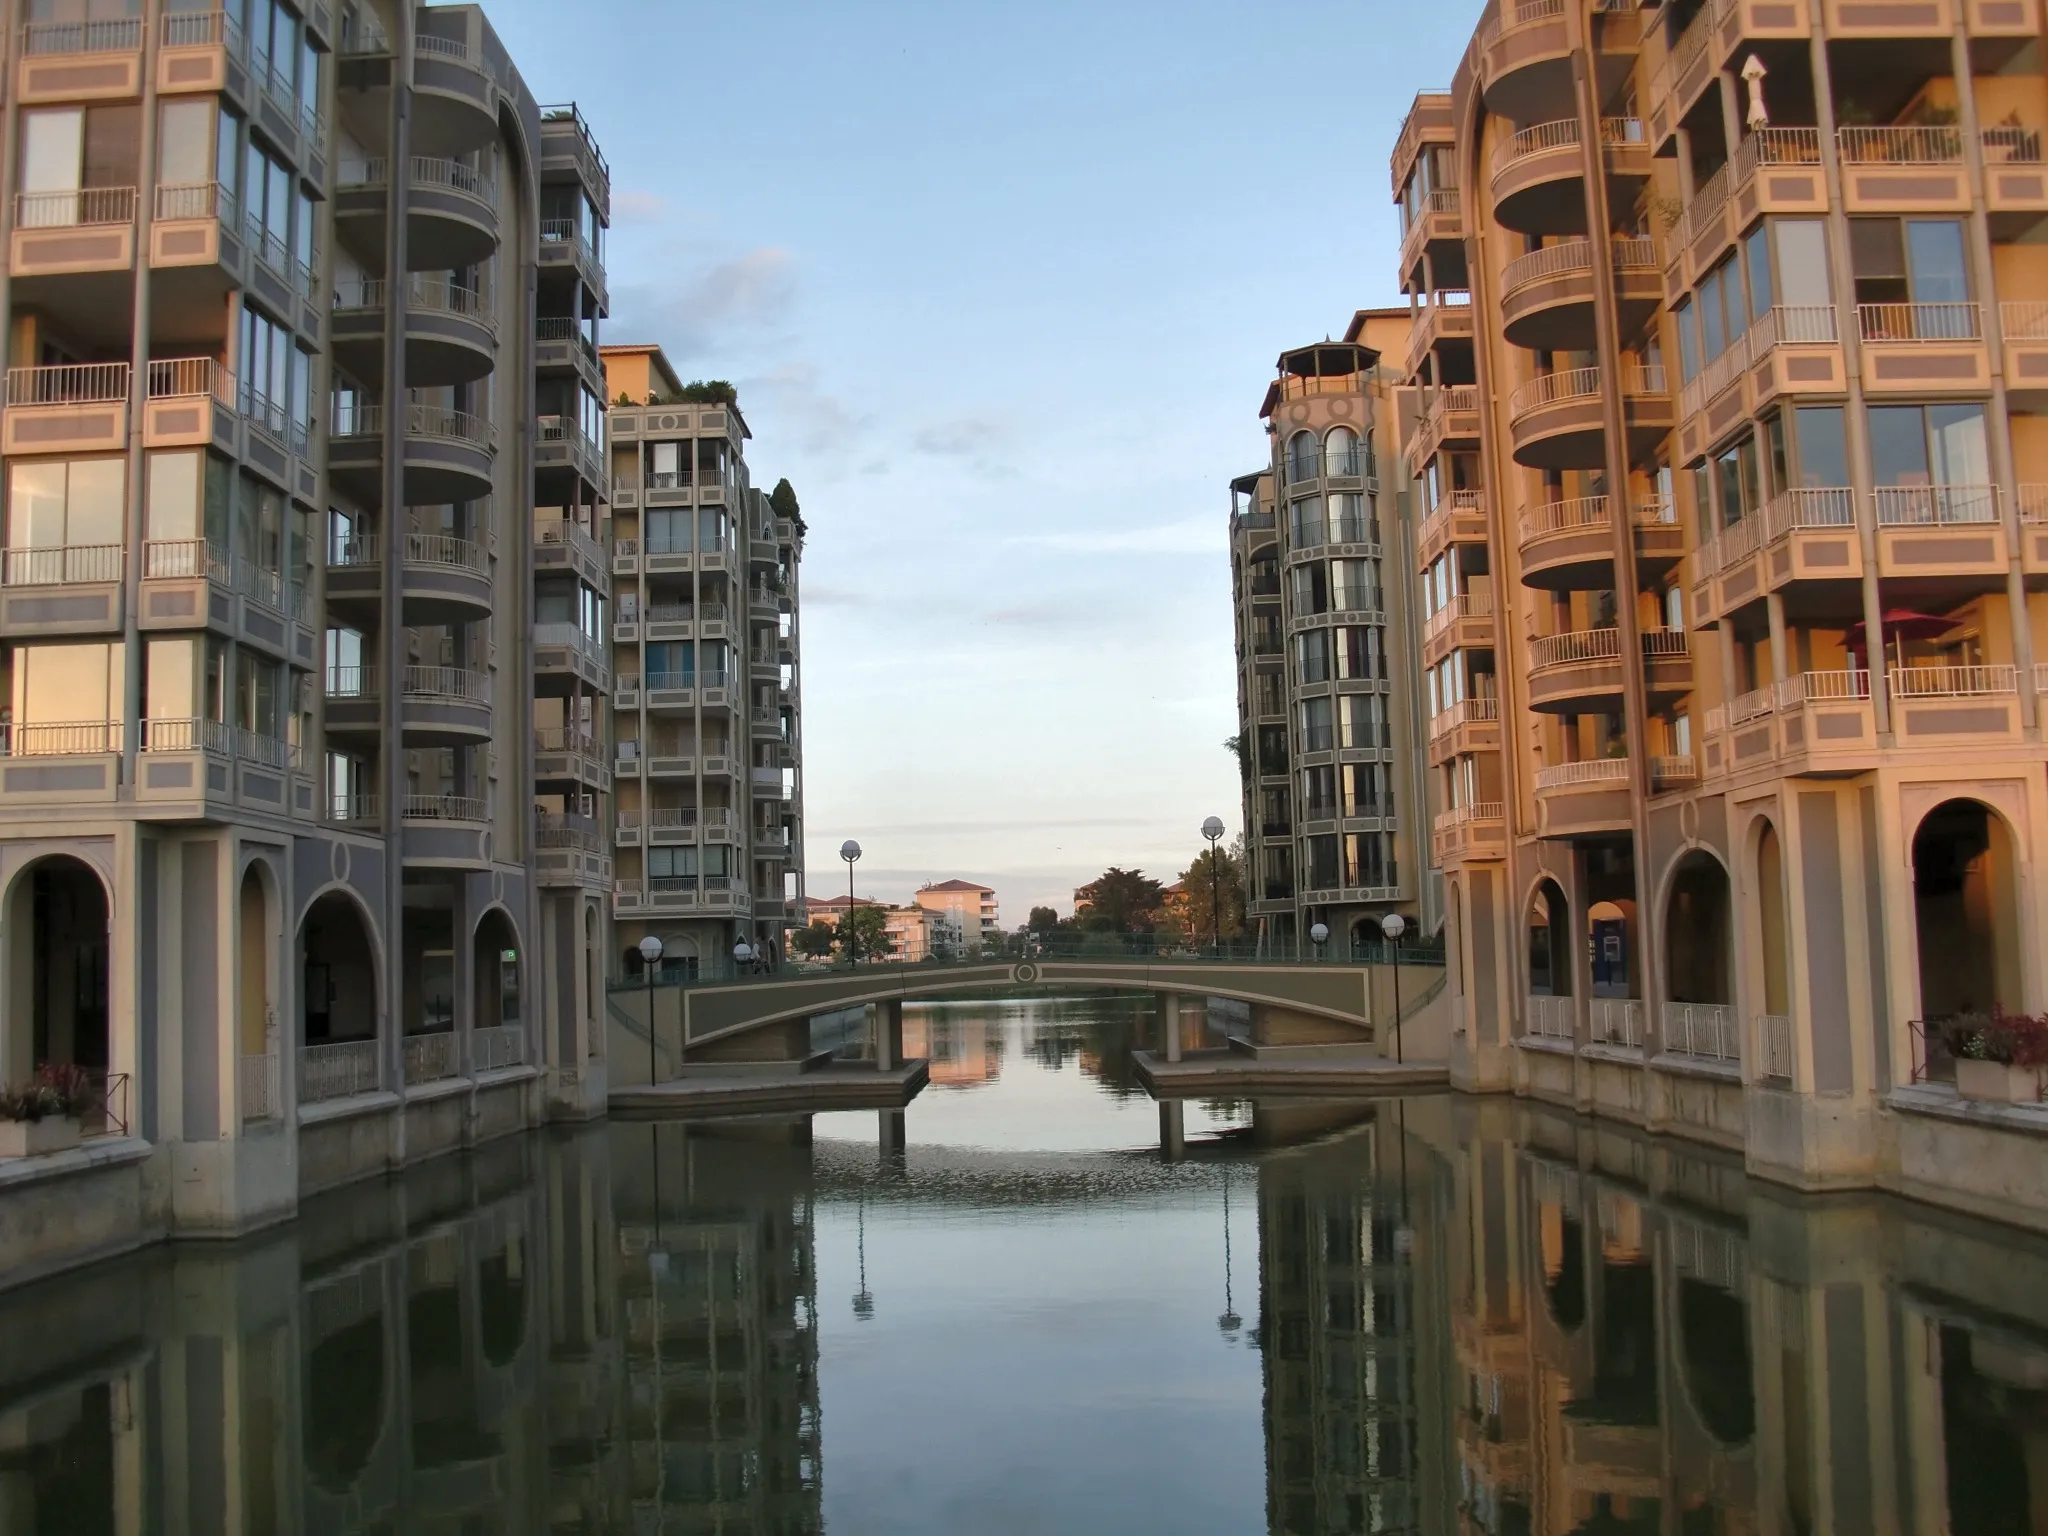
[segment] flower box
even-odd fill
[[[76,1117],[46,1116],[39,1120],[0,1120],[0,1158],[15,1158],[37,1156],[68,1150],[77,1146],[81,1138],[81,1123]]]
[[[2018,1066],[1994,1061],[1960,1058],[1955,1063],[1958,1092],[1963,1098],[2002,1103],[2036,1103],[2042,1097],[2042,1069],[2034,1066]]]

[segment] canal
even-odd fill
[[[697,1124],[612,1123],[511,1141],[313,1202],[295,1225],[234,1246],[159,1248],[0,1298],[0,1533],[649,1532],[795,1533],[1354,1532],[2017,1532],[2048,1529],[2048,1244],[1881,1196],[1803,1198],[1744,1179],[1739,1161],[1507,1100],[1188,1102],[1175,1130],[1134,1082],[1129,1054],[1150,1028],[1140,1002],[1075,997],[908,1009],[905,1049],[932,1059],[932,1084],[896,1124],[876,1113]]]

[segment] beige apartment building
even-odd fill
[[[1383,916],[1399,911],[1413,936],[1427,937],[1442,923],[1429,847],[1423,720],[1416,691],[1421,635],[1411,584],[1400,577],[1413,563],[1411,478],[1400,450],[1397,388],[1404,375],[1381,359],[1406,354],[1411,319],[1405,310],[1367,310],[1354,316],[1342,339],[1283,352],[1259,413],[1271,442],[1269,463],[1231,482],[1231,543],[1244,823],[1249,854],[1247,920],[1256,939],[1279,948],[1306,947],[1317,923],[1329,929],[1325,953],[1342,956],[1380,937]]]
[[[1403,232],[1400,278],[1413,306],[1407,453],[1424,489],[1417,571],[1425,598],[1436,846],[1447,870],[1457,1082],[1531,1094],[1743,1149],[1753,1171],[1812,1187],[1877,1182],[1979,1205],[2039,1203],[2040,1109],[1960,1104],[1924,1025],[1969,1009],[2048,1007],[2048,814],[2037,649],[2048,611],[2048,171],[2040,6],[1995,0],[1716,0],[1703,4],[1530,0],[1487,6],[1449,90],[1416,97],[1391,165]]]
[[[750,479],[743,449],[751,434],[730,390],[683,385],[657,346],[602,347],[610,409],[611,574],[618,588],[610,627],[618,674],[612,702],[617,808],[613,832],[615,941],[627,968],[638,970],[638,941],[651,932],[664,942],[663,969],[673,976],[710,975],[730,966],[737,945],[783,954],[787,929],[802,923],[803,888],[798,581],[803,524],[776,512]]]
[[[553,861],[569,816],[572,773],[541,758],[604,691],[603,635],[584,623],[572,666],[546,651],[574,526],[589,534],[602,482],[567,478],[564,455],[597,462],[605,427],[594,357],[608,188],[604,161],[575,109],[540,107],[479,9],[261,1],[245,12],[113,0],[101,7],[5,6],[1,306],[8,318],[4,561],[0,561],[0,933],[0,1079],[20,1083],[45,1062],[84,1068],[101,1086],[83,1147],[10,1167],[0,1205],[13,1279],[166,1233],[233,1233],[288,1216],[305,1193],[541,1120],[602,1111],[602,967],[589,962],[608,872]],[[588,560],[573,609],[601,603],[609,573]],[[584,772],[572,814],[589,815],[603,776]]]
[[[914,895],[913,905],[939,915],[947,935],[941,942],[961,954],[978,954],[984,944],[1001,939],[999,906],[994,889],[958,878],[922,885]]]

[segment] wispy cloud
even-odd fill
[[[1010,544],[1079,553],[1215,554],[1225,546],[1224,530],[1216,520],[1196,518],[1177,522],[1134,528],[1111,528],[1014,535],[1008,540]]]
[[[913,445],[918,452],[937,456],[969,458],[979,454],[1002,436],[1004,429],[997,420],[984,416],[967,416],[929,424],[914,434]]]
[[[623,189],[612,192],[611,209],[614,223],[652,223],[666,217],[673,208],[669,198],[659,192],[631,189]]]
[[[750,397],[764,398],[772,413],[762,413],[763,422],[773,418],[779,429],[788,429],[801,450],[813,456],[842,458],[864,437],[874,418],[856,411],[822,386],[820,371],[813,362],[792,361],[740,381],[743,402]]]
[[[788,318],[798,295],[797,266],[792,254],[781,247],[763,246],[704,268],[679,288],[646,284],[627,285],[615,291],[626,330],[649,332],[682,361],[731,350],[736,337],[774,329]],[[682,265],[679,253],[670,253],[670,262]]]

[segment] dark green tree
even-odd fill
[[[1059,926],[1060,920],[1056,910],[1047,906],[1034,906],[1030,910],[1026,928],[1027,933],[1043,938],[1055,932]]]
[[[887,930],[887,911],[879,905],[855,906],[841,921],[843,936],[850,943],[854,956],[861,959],[872,959],[888,955],[894,949],[894,940]]]
[[[1180,876],[1185,894],[1186,941],[1199,946],[1208,944],[1215,933],[1225,942],[1245,935],[1245,893],[1241,838],[1228,848],[1205,849]],[[1217,921],[1212,924],[1212,888]]]
[[[1087,911],[1077,914],[1077,921],[1082,928],[1100,932],[1133,933],[1149,932],[1156,927],[1163,896],[1163,884],[1144,876],[1141,870],[1126,870],[1113,866],[1089,885]]]
[[[790,945],[799,954],[813,959],[826,958],[831,954],[837,941],[836,931],[832,925],[821,921],[815,921],[802,928],[794,931],[790,937]]]

